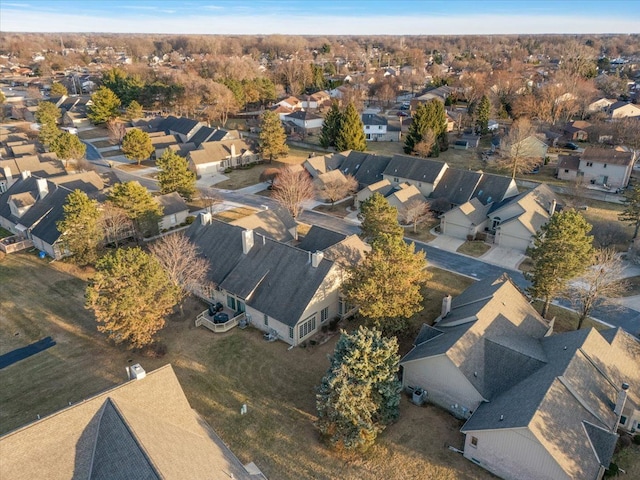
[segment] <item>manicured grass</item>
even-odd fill
[[[415,240],[423,242],[429,242],[435,239],[437,237],[430,232],[435,226],[439,224],[439,220],[435,220],[431,221],[418,224],[416,233],[414,230],[413,226],[404,229],[404,233],[405,237]]]
[[[579,317],[577,313],[559,306],[551,305],[547,316],[548,320],[555,317],[554,329],[554,333],[559,333],[568,331],[572,331],[576,329]],[[604,325],[588,317],[583,321],[582,329],[592,327],[600,330],[608,328]],[[542,312],[543,302],[535,301],[532,303],[538,312]]]
[[[213,215],[213,217],[224,222],[228,223],[253,214],[257,212],[257,210],[249,207],[238,207],[219,212]]]
[[[95,141],[91,142],[94,147],[98,148],[102,148],[113,147],[114,145],[111,141],[107,140],[98,140],[100,141]]]
[[[374,480],[382,478],[398,478],[455,480],[488,479],[493,477],[446,446],[462,447],[461,422],[433,406],[417,407],[402,398],[400,419],[383,433],[371,451],[361,456],[341,456],[329,451],[319,440],[313,424],[315,417],[315,389],[329,365],[327,355],[333,352],[338,334],[322,345],[289,350],[283,342],[265,342],[260,331],[251,328],[218,334],[194,326],[194,318],[205,306],[192,299],[185,304],[184,316],[173,315],[159,336],[169,350],[163,358],[143,357],[136,353],[111,346],[96,330],[91,313],[83,308],[85,281],[54,269],[33,255],[16,254],[9,257],[0,266],[0,304],[0,351],[4,353],[49,335],[59,344],[0,371],[0,434],[36,418],[36,414],[45,415],[126,380],[124,366],[140,362],[148,372],[168,363],[172,364],[190,403],[216,431],[243,463],[254,461],[269,479],[319,479]],[[435,269],[425,301],[431,314],[439,309],[442,294],[462,287],[460,277]],[[354,320],[340,325],[347,329],[355,328],[359,323]],[[240,416],[239,410],[243,402],[248,405],[248,414]]]
[[[482,241],[467,241],[460,246],[456,252],[468,255],[474,257],[479,257],[488,251],[491,247]]]
[[[103,157],[107,158],[124,155],[122,151],[119,149],[115,150],[113,150],[102,152],[99,154]]]
[[[317,205],[313,210],[331,215],[340,218],[345,218],[349,213],[353,213],[349,210],[347,210],[347,205],[352,205],[352,202],[348,201],[339,204],[331,205]]]

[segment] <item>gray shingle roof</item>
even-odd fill
[[[513,181],[510,177],[496,175],[484,173],[478,184],[474,193],[473,197],[477,198],[485,205],[503,200],[508,193]]]
[[[381,126],[388,125],[387,119],[383,116],[375,114],[362,114],[362,121],[365,126],[369,125],[372,126]]]
[[[156,201],[162,206],[164,216],[175,214],[181,212],[188,211],[188,206],[182,197],[176,192],[171,193],[162,195],[155,197]]]
[[[322,251],[340,242],[346,238],[346,235],[334,231],[315,225],[313,225],[309,231],[297,246],[300,249],[311,252]]]
[[[390,176],[413,180],[419,182],[429,183],[433,184],[446,166],[444,162],[402,155],[394,155],[389,163],[383,173]]]
[[[196,132],[190,139],[190,143],[191,142],[195,144],[196,148],[202,143],[208,141],[211,136],[217,131],[209,127],[204,127],[204,126],[199,129]]]
[[[241,218],[229,223],[243,227],[245,229],[250,229],[259,234],[280,242],[286,243],[291,242],[294,238],[289,229],[295,226],[295,220],[293,225],[279,216],[275,209],[271,209],[261,211],[251,215]],[[291,215],[287,213],[281,217],[292,219]]]
[[[451,204],[460,205],[470,200],[483,174],[482,173],[466,170],[448,168],[440,179],[430,197],[433,198],[446,198]]]
[[[199,123],[197,120],[193,120],[188,118],[182,117],[169,116],[158,126],[158,130],[164,131],[168,134],[171,132],[176,132],[181,134],[186,135]]]

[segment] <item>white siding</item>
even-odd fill
[[[517,429],[502,429],[486,431],[467,432],[465,440],[464,456],[468,459],[506,480],[572,480],[537,440],[528,429],[523,428]],[[471,445],[472,437],[477,438],[477,446]]]
[[[383,174],[383,178],[389,181],[393,185],[397,186],[401,183],[408,183],[416,186],[425,197],[427,197],[433,192],[434,186],[433,184],[425,182],[419,182],[415,180],[401,177],[395,177],[392,175],[387,174]]]
[[[533,237],[530,231],[525,228],[520,222],[516,221],[500,226],[496,231],[495,242],[500,247],[518,250],[524,252],[531,244]]]
[[[427,400],[444,408],[459,417],[468,417],[470,411],[474,411],[483,400],[483,398],[464,375],[457,368],[446,355],[441,355],[413,361],[403,364],[403,386],[421,387],[427,390]]]
[[[627,185],[631,171],[631,166],[623,166],[619,165],[595,162],[591,162],[590,167],[588,162],[581,160],[580,163],[580,171],[584,173],[584,182],[588,183],[594,180],[596,184],[606,184],[616,188],[622,187]]]
[[[468,218],[457,207],[442,215],[440,224],[442,233],[460,239],[466,239],[468,234],[475,234],[477,230],[473,228]]]

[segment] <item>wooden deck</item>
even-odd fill
[[[241,321],[246,319],[246,314],[243,312],[224,323],[214,323],[209,314],[208,309],[198,315],[195,322],[195,327],[203,326],[216,333],[223,333],[228,331],[238,325]]]

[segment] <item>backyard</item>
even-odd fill
[[[168,352],[163,358],[146,357],[109,344],[96,330],[91,313],[83,308],[85,281],[89,273],[60,262],[48,263],[31,253],[6,256],[0,266],[0,355],[51,335],[58,345],[0,370],[0,434],[57,410],[125,380],[125,365],[139,362],[149,371],[167,363],[172,363],[191,404],[212,426],[243,462],[254,461],[270,479],[376,479],[380,478],[457,479],[492,478],[489,474],[448,449],[447,445],[462,447],[461,423],[433,406],[419,407],[412,405],[403,396],[400,420],[386,430],[375,447],[364,456],[335,456],[320,443],[312,424],[315,417],[315,389],[328,366],[327,355],[333,351],[337,334],[324,344],[289,350],[283,342],[265,343],[260,332],[251,328],[218,334],[194,327],[193,318],[206,307],[193,299],[186,303],[183,316],[176,315],[168,320],[159,340],[167,346]],[[438,314],[444,293],[456,294],[473,280],[434,269],[434,275],[425,292],[425,310],[412,320],[411,332],[400,340],[402,353],[407,351],[422,321],[431,322]],[[350,330],[359,324],[351,320],[342,326]],[[245,402],[249,413],[241,417],[239,410]]]

